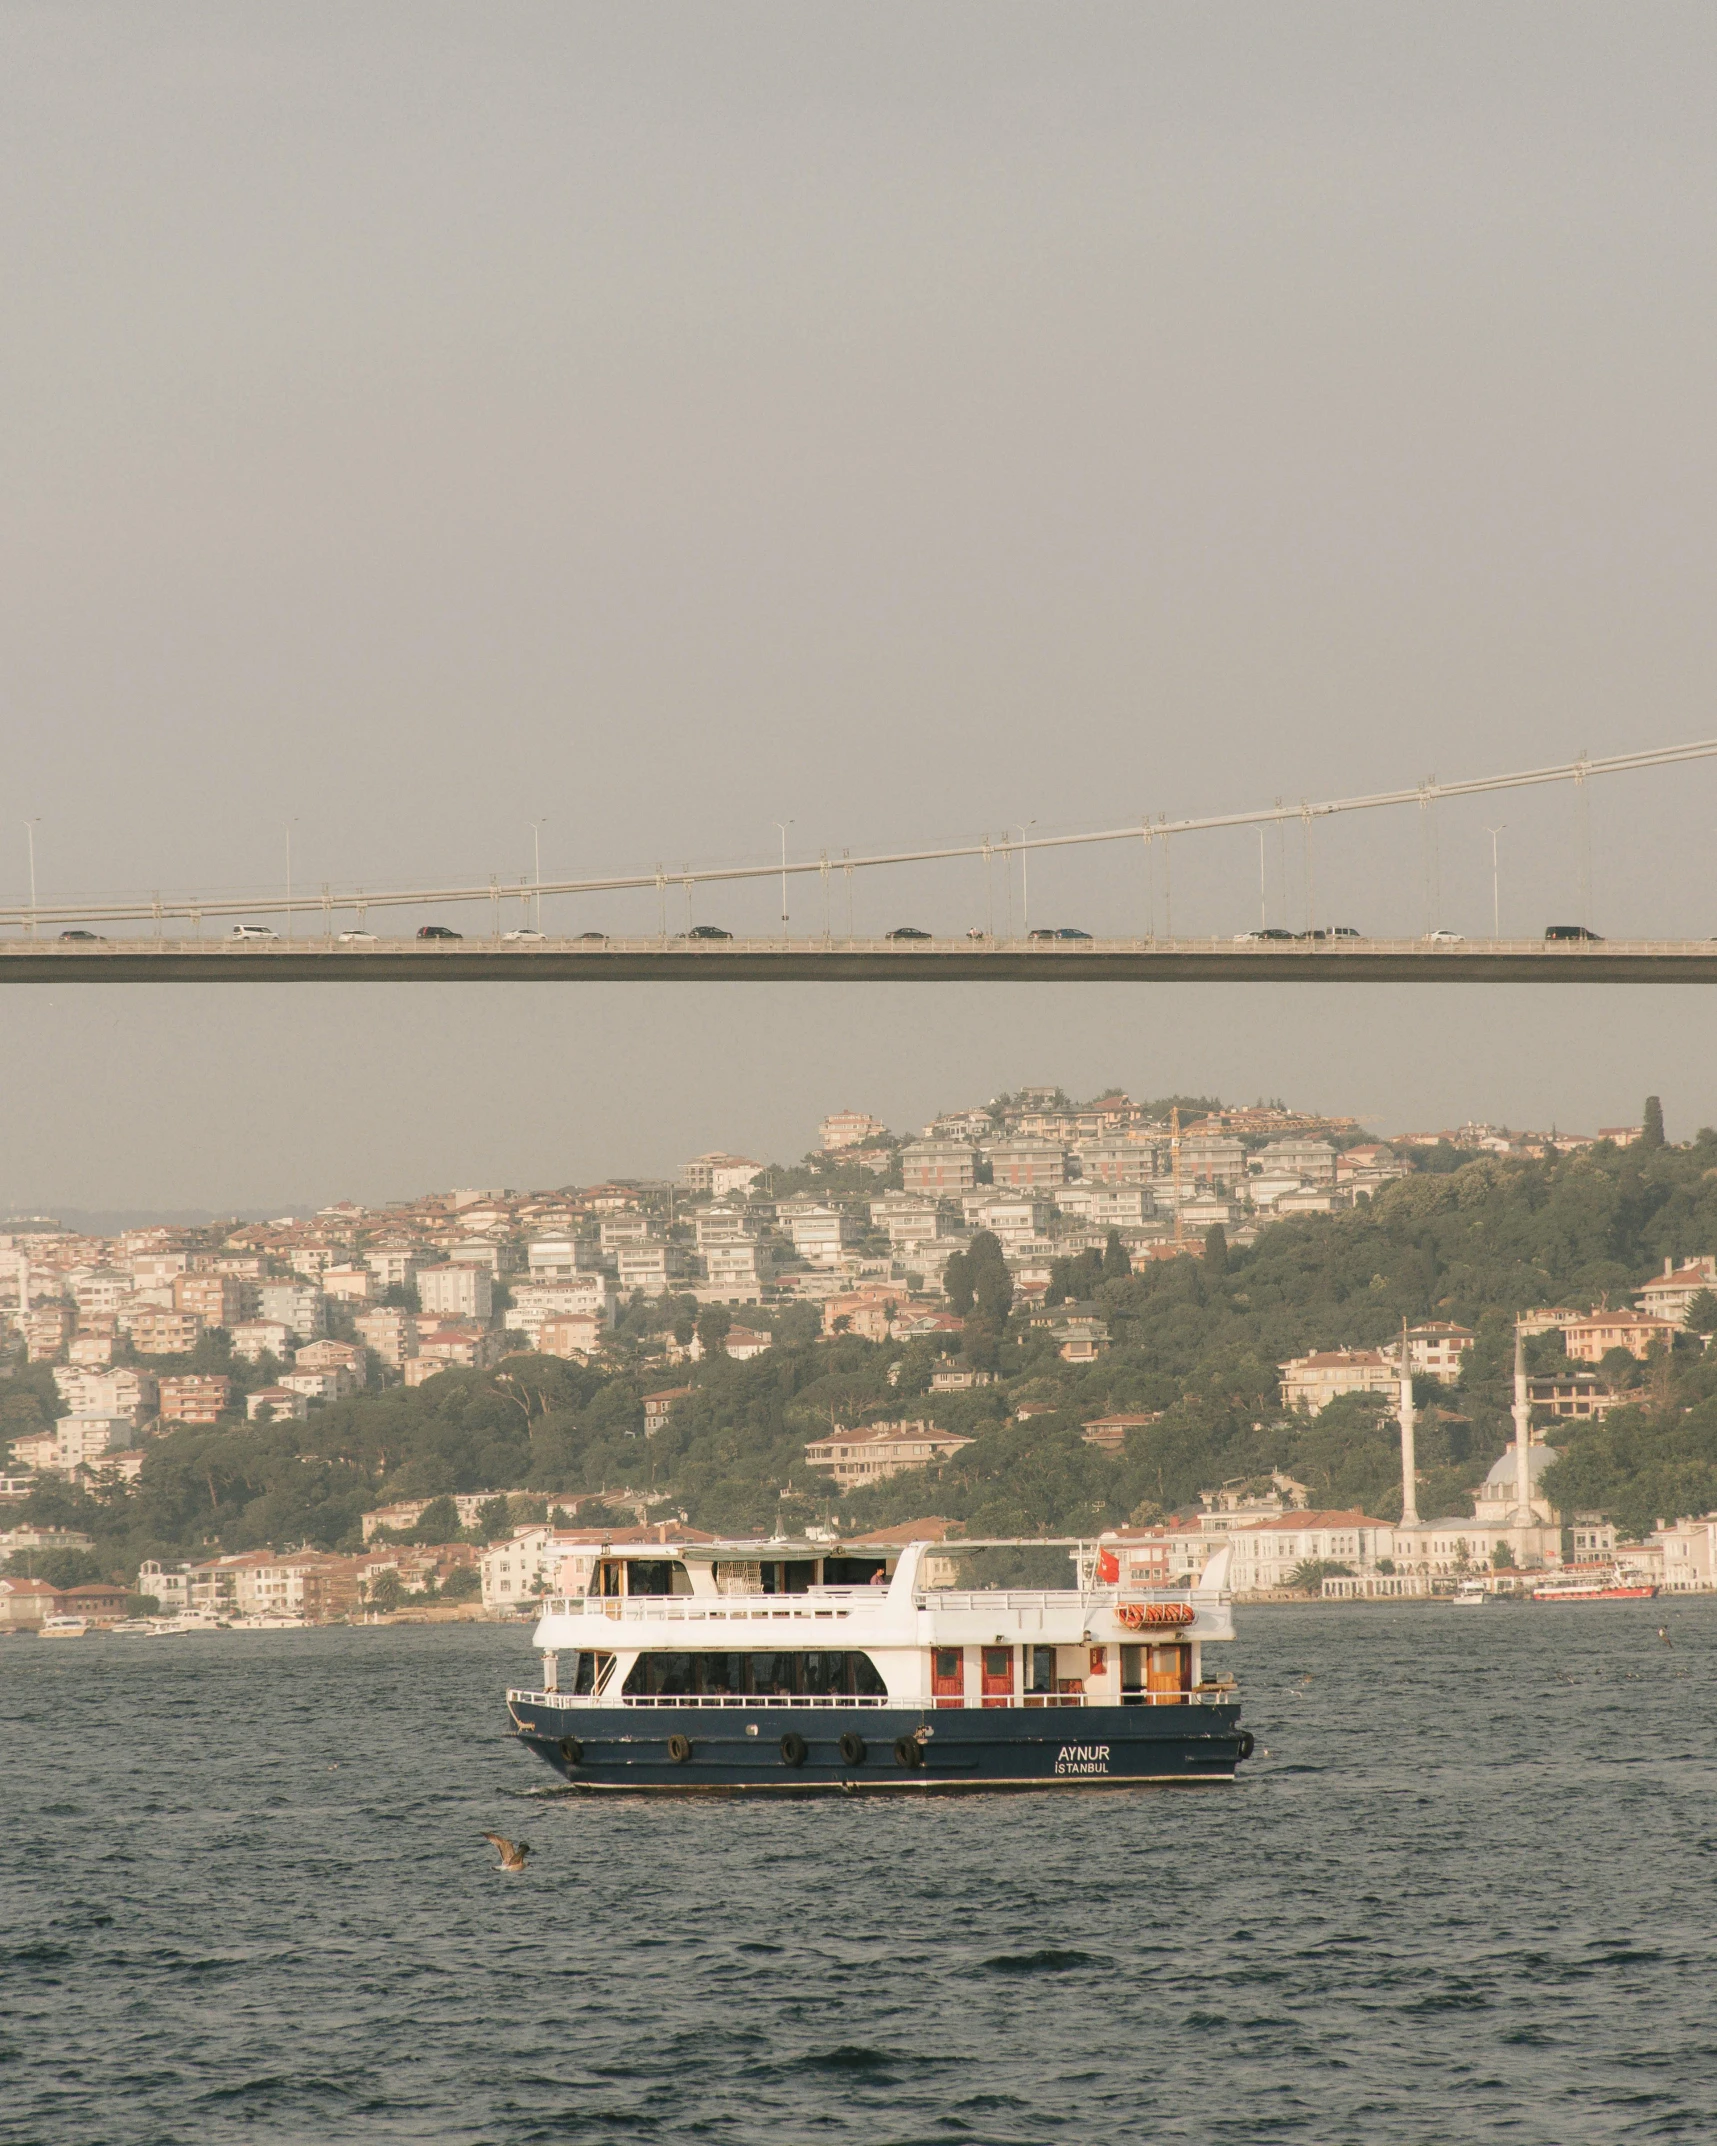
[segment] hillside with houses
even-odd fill
[[[551,1583],[565,1544],[604,1531],[694,1527],[711,1533],[1118,1535],[1145,1567],[1185,1571],[1231,1538],[1244,1586],[1263,1593],[1335,1579],[1621,1558],[1710,1585],[1717,1463],[1717,1132],[1670,1144],[1658,1113],[1589,1138],[1472,1126],[1374,1141],[1357,1125],[1284,1108],[1025,1090],[899,1136],[862,1111],[836,1113],[798,1166],[706,1153],[669,1181],[442,1194],[372,1210],[346,1203],[300,1218],[89,1237],[31,1217],[0,1230],[0,1307],[8,1352],[0,1380],[0,1622],[26,1626],[59,1601],[111,1618],[138,1601],[327,1616],[518,1603]],[[1531,1416],[1530,1484],[1507,1475],[1522,1406]],[[1411,1499],[1400,1462],[1404,1389],[1414,1426]]]

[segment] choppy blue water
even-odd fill
[[[937,1801],[689,1805],[519,1801],[551,1778],[504,1736],[500,1691],[532,1669],[524,1633],[477,1626],[0,1644],[0,2139],[49,2146],[188,2146],[191,2141],[865,2141],[1036,2141],[1605,2142],[1717,2137],[1717,1600],[1597,1608],[1242,1612],[1235,1666],[1262,1752],[1234,1790]],[[494,1871],[483,1830],[527,1837],[538,1852],[523,1878]]]

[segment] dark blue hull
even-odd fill
[[[1137,1787],[1228,1783],[1253,1746],[1235,1705],[967,1709],[771,1707],[763,1710],[691,1706],[562,1708],[514,1696],[508,1704],[521,1740],[576,1789],[597,1792],[796,1794]]]

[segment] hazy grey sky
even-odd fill
[[[20,900],[32,814],[42,892],[280,884],[288,819],[300,884],[517,876],[542,815],[545,873],[768,856],[781,818],[804,851],[1344,794],[1715,733],[1717,19],[1709,5],[866,4],[0,2],[0,883]],[[1592,1127],[1663,1091],[1673,1132],[1717,1116],[1712,1013],[1694,994],[1469,991],[314,988],[8,993],[0,1204],[212,1206],[660,1169],[709,1144],[794,1153],[827,1107],[871,1107],[898,1123],[1029,1078],[1295,1095],[1398,1125],[1478,1113]],[[1601,931],[1717,932],[1712,764],[1594,792],[1594,922]],[[1443,811],[1437,853],[1444,922],[1489,926],[1489,823],[1504,820],[1504,926],[1535,932],[1576,901],[1573,802],[1550,792]],[[1422,851],[1411,812],[1319,833],[1319,909],[1376,930],[1420,928]],[[1032,866],[1033,914],[1104,929],[1142,921],[1138,859],[1073,853]],[[1256,918],[1257,841],[1237,835],[1176,854],[1176,925],[1228,932]],[[982,878],[956,868],[856,896],[859,928],[976,921]],[[549,925],[653,927],[643,899],[565,905]],[[1297,924],[1303,884],[1293,854],[1268,857],[1274,912]],[[708,900],[702,916],[765,926],[768,886]]]

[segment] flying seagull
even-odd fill
[[[528,1843],[514,1842],[494,1833],[485,1833],[481,1836],[496,1848],[500,1857],[499,1869],[509,1872],[522,1872],[525,1868],[526,1860],[532,1851]]]
[[[1667,1625],[1660,1625],[1657,1629],[1657,1635],[1661,1643],[1669,1646],[1673,1644]]]

